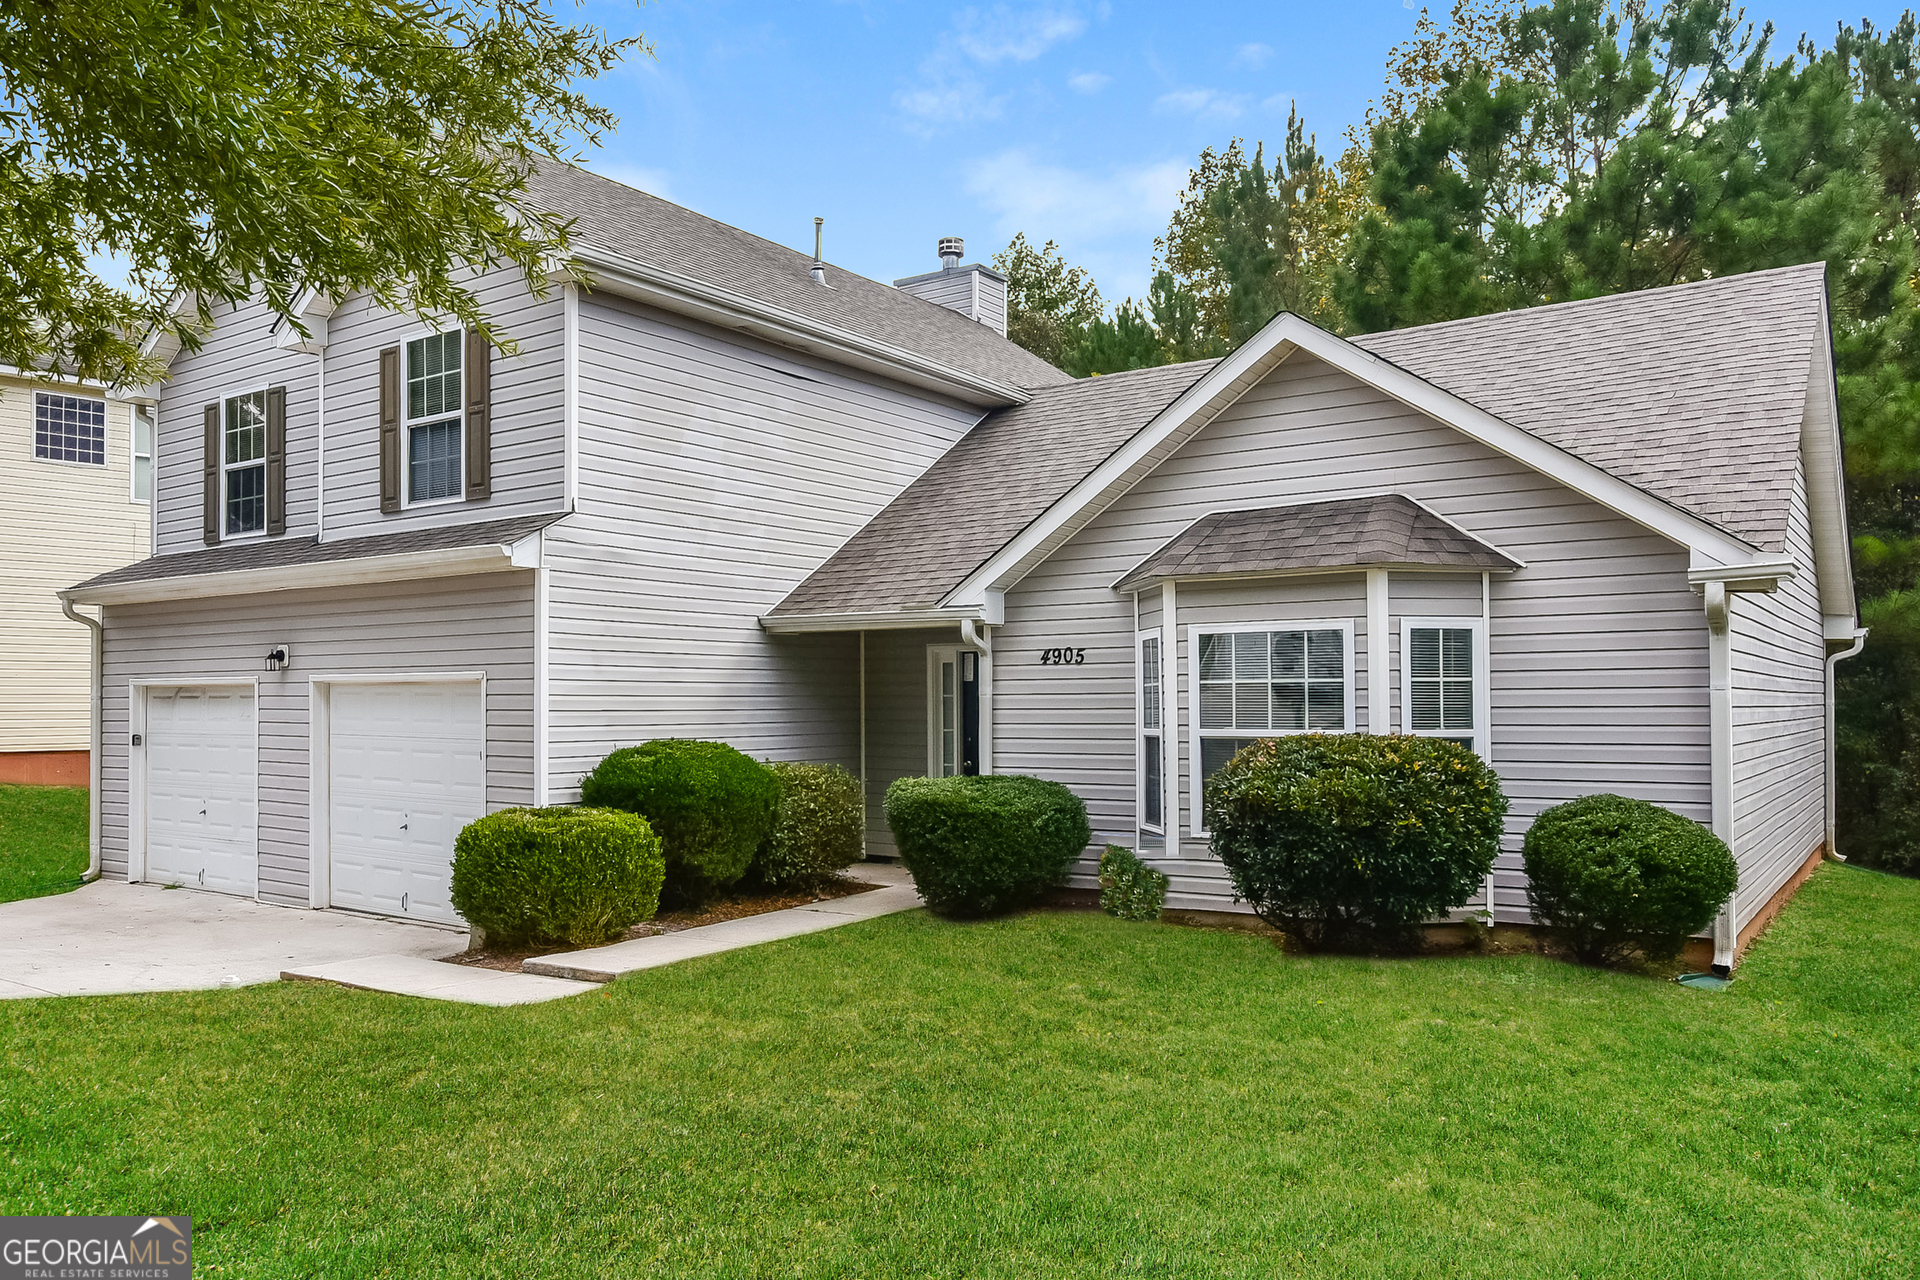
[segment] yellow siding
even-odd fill
[[[150,505],[131,499],[131,404],[108,397],[105,466],[37,460],[34,450],[34,382],[0,375],[0,751],[83,750],[88,746],[89,631],[64,616],[54,592],[91,576],[149,555]],[[39,383],[40,389],[74,393],[72,389]]]

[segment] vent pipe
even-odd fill
[[[824,218],[817,215],[814,219],[815,235],[815,251],[810,273],[814,281],[822,285],[826,284],[825,264],[822,255],[822,247]]]
[[[937,252],[944,270],[950,271],[958,269],[964,256],[965,250],[964,240],[959,237],[944,237],[939,239]]]

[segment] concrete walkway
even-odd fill
[[[377,954],[398,955],[424,964],[465,949],[466,931],[327,911],[292,909],[214,893],[101,880],[65,894],[0,904],[0,998],[113,994],[204,989],[272,982],[287,969]]]
[[[874,863],[849,867],[849,876],[886,887],[855,895],[581,951],[548,955],[523,962],[524,973],[595,983],[609,982],[625,974],[699,957],[820,931],[917,908],[923,904],[904,867]]]
[[[406,955],[382,955],[300,967],[281,974],[286,980],[325,982],[353,988],[439,1000],[500,1007],[549,1001],[598,989],[599,984],[453,964]]]

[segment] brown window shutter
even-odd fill
[[[204,541],[210,545],[219,543],[221,536],[221,404],[213,403],[205,406],[203,412],[203,497]]]
[[[266,508],[267,532],[269,536],[282,536],[286,530],[286,387],[270,387],[266,393]]]
[[[465,496],[467,500],[487,499],[491,491],[490,361],[492,345],[483,329],[472,328],[467,331],[465,341],[465,384],[466,393],[464,438]]]
[[[382,350],[379,355],[379,438],[380,510],[384,513],[395,513],[401,509],[401,441],[400,437],[401,349],[397,346]]]

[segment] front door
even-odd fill
[[[979,655],[975,650],[949,646],[929,647],[929,776],[976,776],[979,772],[980,743],[979,706]]]

